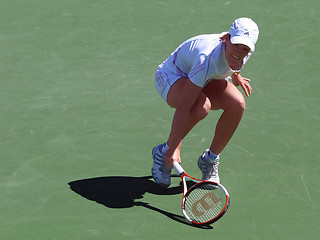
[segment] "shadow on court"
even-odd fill
[[[138,200],[143,198],[143,194],[148,193],[158,195],[167,195],[182,194],[183,190],[182,185],[165,189],[160,187],[154,182],[150,180],[151,176],[141,177],[135,177],[115,176],[113,177],[101,177],[74,181],[69,183],[70,189],[83,197],[92,201],[96,201],[98,203],[110,208],[128,208],[136,206],[144,207],[151,210],[158,212],[177,222],[191,226],[206,229],[214,229],[210,226],[196,226],[191,224],[182,216],[171,213],[152,206],[148,203],[140,201]],[[172,177],[178,177],[177,175]]]

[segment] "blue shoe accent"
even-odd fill
[[[163,158],[166,152],[162,152],[163,147],[165,144],[166,143],[162,144],[161,144],[153,148],[152,152],[152,156],[154,160],[153,166],[152,169],[152,175],[156,183],[162,187],[169,187],[171,183],[171,169],[168,168],[165,164]]]

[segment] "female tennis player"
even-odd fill
[[[155,87],[165,102],[171,107],[176,108],[168,141],[153,148],[152,154],[154,161],[152,169],[152,176],[159,185],[167,188],[171,183],[171,172],[174,161],[181,162],[180,150],[182,141],[189,131],[212,110],[222,109],[223,111],[217,123],[214,136],[209,149],[205,150],[198,160],[198,166],[202,173],[202,179],[220,183],[218,168],[221,153],[233,135],[242,118],[245,107],[245,101],[243,96],[236,86],[240,86],[248,97],[251,93],[250,80],[241,76],[240,71],[248,60],[255,49],[255,45],[258,39],[259,31],[257,24],[251,18],[239,18],[233,22],[228,32],[196,36],[183,42],[158,68],[155,75]],[[232,83],[227,80],[232,79]]]

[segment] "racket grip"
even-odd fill
[[[184,173],[185,171],[184,170],[179,163],[175,161],[173,165],[173,167],[178,174],[180,175]]]

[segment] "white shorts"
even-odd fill
[[[169,91],[171,87],[176,81],[184,76],[177,75],[171,72],[161,64],[158,68],[155,74],[155,86],[157,90],[160,95],[165,101],[167,104],[167,96]]]

